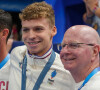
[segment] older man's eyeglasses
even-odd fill
[[[60,51],[67,46],[68,48],[72,49],[76,49],[80,47],[81,47],[82,44],[90,46],[94,46],[94,44],[90,44],[82,43],[70,43],[66,44],[58,44],[57,49]]]

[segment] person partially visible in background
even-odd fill
[[[7,49],[10,55],[11,52],[15,47],[24,45],[24,42],[22,41],[18,41],[14,40],[11,38],[9,38],[7,42]]]
[[[7,50],[7,42],[12,30],[12,16],[7,12],[1,9],[0,10],[0,90],[8,90],[9,78],[9,74],[10,70],[9,72],[10,62],[10,56]]]
[[[100,36],[100,0],[83,0],[85,4],[86,8],[86,13],[84,13],[83,18],[84,22],[87,24],[91,25],[96,31],[97,29],[97,31],[99,34]]]
[[[14,41],[18,41],[19,40],[18,29],[17,28],[17,24],[13,24],[12,28],[12,32],[10,38],[14,40]]]
[[[12,31],[10,37],[7,42],[7,49],[10,54],[11,52],[15,47],[24,45],[24,42],[22,40],[18,40],[22,37],[19,35],[18,34],[17,24],[13,24],[12,27]]]

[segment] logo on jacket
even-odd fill
[[[57,73],[55,69],[51,74],[51,78],[48,78],[48,83],[52,85],[54,82],[53,78],[55,77]]]

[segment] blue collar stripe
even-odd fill
[[[86,78],[83,83],[79,88],[78,90],[82,90],[80,89],[89,81],[91,77],[97,73],[99,70],[100,72],[100,67],[98,67],[94,69]]]
[[[0,64],[0,69],[5,65],[10,58],[10,54],[8,54],[5,58]]]

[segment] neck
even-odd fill
[[[85,80],[85,79],[95,68],[99,67],[99,64],[94,65],[96,66],[92,66],[87,69],[83,70],[81,70],[71,71],[71,73],[76,83],[80,82],[84,80]]]
[[[42,51],[42,52],[37,53],[33,53],[33,54],[28,51],[28,53],[31,57],[33,55],[41,57],[43,56],[50,51],[51,51],[52,47],[52,45],[50,45],[47,49]]]
[[[0,62],[2,62],[7,55],[8,53],[7,49],[4,45],[2,48],[1,46],[0,53]]]

